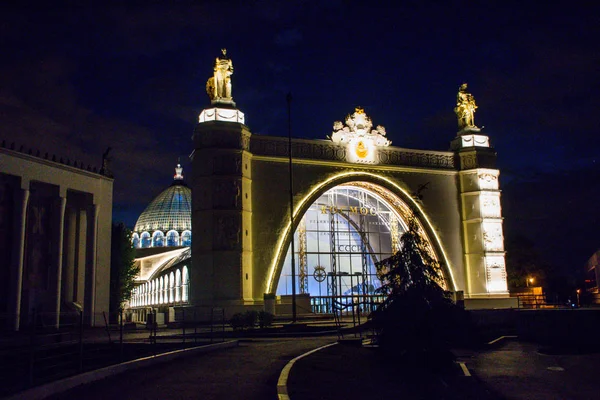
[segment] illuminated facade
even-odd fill
[[[447,290],[463,292],[467,308],[513,306],[507,292],[498,171],[495,167],[496,154],[487,135],[474,125],[475,100],[462,85],[457,96],[456,110],[460,129],[452,142],[450,151],[423,151],[392,147],[385,128],[374,124],[362,108],[358,108],[342,122],[336,120],[329,140],[292,139],[294,223],[291,227],[289,218],[288,139],[254,135],[238,117],[246,118],[232,104],[232,97],[223,102],[211,97],[211,107],[202,111],[194,134],[193,171],[193,231],[206,233],[192,243],[193,268],[190,272],[190,303],[226,306],[231,310],[246,306],[258,306],[275,295],[284,297],[291,293],[290,240],[295,239],[296,288],[303,296],[320,297],[330,293],[333,284],[338,294],[370,294],[379,285],[373,264],[398,250],[399,239],[409,218],[416,217],[435,257],[441,264]],[[223,118],[206,118],[207,113],[219,115],[221,109]]]
[[[292,279],[301,298],[299,312],[329,312],[330,296],[375,296],[380,283],[374,265],[399,250],[400,238],[410,219],[415,219],[433,257],[439,261],[446,289],[464,295],[466,308],[496,308],[517,306],[507,292],[498,171],[495,167],[496,154],[487,135],[474,125],[475,101],[463,85],[460,89],[455,110],[459,119],[459,131],[452,142],[450,151],[414,150],[391,146],[385,127],[373,123],[363,108],[357,108],[342,121],[335,121],[328,140],[291,139],[293,187],[293,222],[290,222],[288,138],[252,134],[245,122],[245,115],[236,108],[231,92],[232,62],[226,57],[216,59],[214,81],[227,78],[219,92],[208,81],[207,88],[212,104],[201,112],[193,136],[192,171],[192,230],[197,233],[191,247],[191,263],[186,259],[189,276],[188,305],[224,307],[229,315],[248,307],[275,307],[276,313],[288,313]],[[174,281],[170,278],[152,289],[152,284],[137,295],[145,296],[152,290],[166,290]],[[291,238],[294,242],[295,276],[291,274]]]

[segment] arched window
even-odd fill
[[[174,274],[172,271],[169,276],[169,299],[170,303],[176,302],[175,301],[174,294],[175,278]]]
[[[187,303],[188,299],[189,283],[189,279],[188,270],[186,266],[183,267],[182,276],[182,301]]]
[[[182,241],[181,245],[184,246],[191,246],[192,235],[191,231],[187,230],[182,233]]]
[[[155,231],[153,234],[152,241],[152,247],[163,247],[165,243],[164,236],[163,232],[159,231]]]
[[[174,230],[169,230],[171,231],[168,231],[166,236],[167,238],[166,242],[166,246],[179,246],[179,236],[178,232]]]
[[[139,248],[140,246],[140,239],[138,234],[137,233],[133,233],[132,236],[132,247],[135,248]]]
[[[178,268],[175,273],[175,301],[180,303],[181,299],[181,272]]]
[[[147,232],[143,232],[141,235],[141,247],[143,248],[147,248],[151,246],[151,237],[149,233]]]

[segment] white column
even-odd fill
[[[64,272],[64,278],[63,299],[66,301],[73,301],[73,294],[75,263],[76,238],[77,232],[77,219],[76,210],[70,207],[66,211],[66,216],[67,228],[65,233],[67,242],[66,253],[64,256],[66,263],[65,265],[66,269]]]
[[[96,275],[97,253],[97,240],[98,218],[100,205],[94,204],[92,208],[93,217],[88,222],[91,235],[89,238],[91,245],[91,256],[88,258],[90,265],[89,264],[90,280],[89,293],[86,293],[85,302],[89,302],[90,322],[91,326],[95,326],[95,311],[96,289]],[[110,245],[110,242],[104,245]]]
[[[14,282],[14,293],[12,301],[13,318],[12,327],[15,331],[19,331],[22,288],[24,261],[25,238],[27,217],[27,211],[30,193],[29,189],[21,189],[21,207],[18,242],[18,250],[16,254],[16,267]]]
[[[74,281],[75,290],[72,296],[72,300],[75,301],[83,305],[85,289],[85,273],[87,254],[87,234],[88,230],[87,225],[87,210],[79,210],[77,243],[78,242],[76,255],[77,259],[76,263],[77,267],[76,272],[73,277]]]
[[[60,212],[58,242],[57,272],[56,293],[56,297],[55,311],[56,313],[55,326],[58,330],[60,323],[61,296],[62,270],[63,249],[64,235],[64,231],[65,213],[67,197],[66,199],[66,192],[65,195],[60,197]]]

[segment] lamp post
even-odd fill
[[[292,320],[294,324],[297,320],[296,300],[295,265],[294,231],[293,222],[293,186],[292,163],[292,151],[291,128],[291,106],[292,96],[289,92],[286,97],[287,102],[288,120],[288,141],[289,163],[289,185],[290,207],[290,220],[291,242],[291,263],[292,285]]]
[[[580,294],[581,290],[579,289],[576,290],[577,302],[577,306],[579,309],[580,305]]]

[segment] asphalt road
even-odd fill
[[[474,355],[466,364],[473,374],[495,392],[508,400],[516,399],[539,400],[600,399],[600,380],[598,374],[600,370],[600,354],[574,354],[548,355],[538,352],[540,346],[534,344],[514,341],[508,341],[500,348]]]
[[[125,399],[243,399],[277,399],[276,385],[280,372],[289,360],[310,350],[336,341],[337,337],[331,337],[275,339],[258,339],[240,343],[239,347],[222,351],[183,358],[166,363],[121,374],[96,382],[76,388],[52,397],[50,399],[84,399],[88,400]]]

